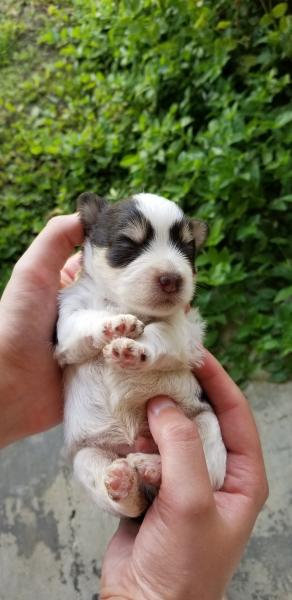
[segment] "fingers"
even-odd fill
[[[207,351],[205,351],[203,366],[195,369],[196,375],[207,394],[213,406],[218,417],[224,442],[228,450],[227,471],[223,489],[230,493],[238,492],[252,499],[253,506],[257,508],[262,506],[268,496],[268,486],[260,440],[253,416],[246,399],[240,390],[216,359]]]
[[[50,220],[46,226],[35,239],[16,265],[15,272],[25,272],[26,276],[30,275],[38,279],[39,285],[43,281],[44,285],[49,285],[53,282],[59,288],[59,274],[65,262],[73,251],[76,245],[81,245],[83,238],[83,229],[79,218],[77,214],[72,215],[58,216]]]
[[[261,452],[259,437],[253,416],[246,399],[238,387],[232,380],[217,360],[206,349],[204,352],[204,362],[202,366],[195,369],[195,373],[202,387],[207,394],[214,408],[219,420],[222,434],[226,447],[230,452],[242,454],[253,454]]]
[[[61,271],[60,277],[60,281],[61,287],[66,287],[73,283],[81,267],[81,252],[78,252],[73,255],[69,257]]]
[[[201,441],[195,424],[186,417],[178,406],[171,400],[165,397],[158,397],[148,402],[148,419],[151,432],[160,452],[162,464],[162,483],[158,497],[172,505],[175,514],[183,513],[188,514],[200,513],[204,509],[213,505],[213,496],[208,474]]]

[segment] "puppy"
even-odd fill
[[[65,442],[73,461],[75,474],[100,507],[118,516],[136,517],[144,511],[159,487],[161,475],[160,455],[131,451],[138,436],[149,435],[146,412],[146,400],[157,395],[168,395],[181,405],[189,419],[195,419],[202,441],[211,483],[214,489],[219,489],[225,479],[226,453],[217,419],[209,404],[203,400],[200,387],[190,368],[202,361],[201,346],[204,326],[197,310],[188,310],[195,289],[194,259],[206,236],[206,226],[202,221],[189,219],[175,203],[153,194],[139,194],[130,199],[110,205],[92,192],[80,195],[78,207],[85,234],[82,271],[78,281],[61,292],[57,337],[56,357],[64,368],[65,402]]]

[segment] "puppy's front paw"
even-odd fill
[[[108,467],[105,476],[104,481],[108,494],[112,500],[119,502],[127,498],[131,491],[134,483],[136,474],[133,467],[129,465],[126,459],[117,459]]]
[[[146,364],[148,360],[147,354],[143,345],[138,342],[122,337],[114,340],[103,349],[103,353],[106,360],[109,364],[115,364],[123,368],[135,369],[140,368]]]
[[[140,336],[143,332],[144,328],[144,324],[136,317],[130,314],[122,314],[115,316],[111,317],[105,320],[103,328],[103,335],[106,341],[110,341],[116,338],[123,336],[129,338],[134,339]]]

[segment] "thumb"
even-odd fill
[[[60,282],[60,272],[66,261],[76,246],[82,243],[83,239],[83,229],[79,218],[77,214],[53,217],[32,243],[17,263],[18,272],[24,272],[27,276],[31,275],[37,277],[39,281],[44,280],[46,287],[54,287],[58,290]]]
[[[169,398],[161,396],[150,400],[148,404],[148,417],[150,430],[157,445],[161,456],[162,468],[162,481],[159,496],[167,498],[168,503],[172,501],[181,504],[182,508],[189,507],[195,512],[199,512],[202,505],[210,505],[214,501],[202,445],[195,422],[187,418],[180,407]]]

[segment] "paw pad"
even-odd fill
[[[128,460],[131,465],[137,470],[139,477],[144,482],[157,487],[161,484],[161,459],[160,455],[152,454],[134,453],[128,455]]]
[[[105,347],[103,351],[104,356],[107,361],[115,363],[122,367],[137,368],[147,361],[147,356],[146,352],[144,348],[140,343],[130,340],[126,338],[118,338],[110,344]]]
[[[143,332],[144,328],[144,324],[140,321],[135,316],[131,315],[118,315],[107,319],[104,325],[103,330],[103,335],[109,340],[111,340],[122,336],[134,339],[139,336]]]
[[[134,482],[135,474],[134,470],[128,463],[125,459],[118,459],[111,464],[108,468],[106,473],[104,482],[109,496],[112,499],[116,501],[120,501],[126,498],[129,494]]]

